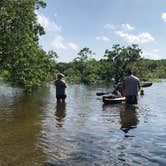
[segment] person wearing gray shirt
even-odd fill
[[[137,104],[138,102],[138,92],[140,89],[140,82],[139,78],[133,75],[131,71],[132,70],[128,70],[127,72],[127,76],[123,82],[123,92],[126,98],[126,104]]]

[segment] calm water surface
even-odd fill
[[[67,92],[68,96],[65,104],[57,105],[55,98],[55,87],[51,85],[45,88],[41,88],[30,94],[26,94],[20,89],[1,82],[0,83],[0,166],[112,166],[162,166],[166,166],[166,94],[166,81],[155,83],[150,87],[144,89],[145,95],[139,98],[139,104],[136,106],[127,107],[123,104],[115,105],[103,105],[101,96],[96,96],[96,92],[100,92],[106,89],[99,87],[88,87],[81,85],[68,85]]]

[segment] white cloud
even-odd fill
[[[166,12],[162,13],[161,17],[165,23],[166,21],[166,13],[164,13]]]
[[[70,42],[69,44],[68,42],[68,47],[74,50],[78,50],[79,46],[78,48],[77,44]]]
[[[134,30],[134,26],[133,28],[130,24],[121,24],[121,27],[122,31],[130,31]]]
[[[142,44],[154,41],[155,40],[153,36],[150,33],[146,32],[141,33],[137,35],[136,35],[130,32],[133,31],[135,28],[134,27],[127,23],[125,24],[116,25],[112,24],[106,24],[104,27],[104,29],[106,29],[122,38],[125,41],[129,43],[137,43]],[[104,38],[99,37],[95,38],[98,40],[102,40]],[[166,20],[166,12],[164,16],[165,18]]]
[[[161,59],[163,58],[159,55],[159,50],[155,49],[151,51],[143,51],[143,57],[145,58],[152,59],[156,60]],[[156,53],[156,51],[157,51],[157,52]]]
[[[106,24],[105,26],[104,24],[104,29],[113,30],[115,30],[117,27],[115,25],[111,24]]]
[[[77,50],[79,49],[78,45],[72,42],[70,42],[67,44],[64,43],[64,38],[63,37],[59,35],[60,36],[55,37],[53,41],[51,43],[51,47],[52,45],[53,49],[59,49],[64,50],[68,49]]]
[[[67,48],[64,44],[63,42],[64,40],[62,36],[57,36],[57,38],[56,36],[52,42],[51,41],[51,45],[53,48],[60,49],[66,49]]]
[[[38,21],[45,29],[46,31],[57,32],[61,32],[61,27],[57,25],[54,21],[40,13],[36,12]]]
[[[134,27],[127,23],[127,24],[116,25],[112,24],[108,24],[104,25],[104,29],[110,30],[113,31],[126,31],[124,32],[129,31],[135,30],[134,29]]]
[[[142,43],[140,44],[151,42],[155,40],[153,36],[150,34],[146,32],[142,33],[138,35],[135,35],[123,32],[124,31],[116,31],[115,33],[126,41],[126,42],[131,43]]]
[[[41,13],[36,12],[38,21],[45,29],[46,31],[47,32],[45,36],[47,36],[47,34],[52,35],[53,40],[49,42],[51,43],[49,44],[51,48],[49,49],[59,49],[63,50],[68,49],[76,50],[80,47],[76,46],[78,45],[72,42],[67,43],[69,44],[65,44],[64,39],[62,35],[59,35],[62,33],[61,28],[60,26],[59,26],[52,20]],[[56,15],[58,14],[54,14],[54,17],[58,16]]]
[[[96,40],[100,40],[108,42],[109,41],[111,40],[107,37],[105,36],[98,36],[97,35]]]

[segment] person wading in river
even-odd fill
[[[66,93],[65,90],[67,86],[65,80],[63,79],[64,77],[64,75],[60,73],[58,74],[57,75],[57,80],[55,80],[56,92],[56,96],[57,102],[61,102],[59,101],[65,102],[66,97]]]
[[[138,102],[138,92],[140,89],[140,82],[139,78],[135,77],[137,76],[132,75],[132,74],[131,70],[128,70],[127,72],[127,76],[123,82],[122,88],[123,86],[123,92],[126,98],[126,104],[137,104]]]

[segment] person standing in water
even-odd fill
[[[65,81],[64,78],[63,80],[64,76],[62,73],[58,73],[60,74],[57,74],[57,79],[55,80],[56,92],[56,96],[57,102],[61,102],[59,101],[65,102],[66,96],[67,98],[65,90],[67,86]]]
[[[127,76],[123,82],[123,92],[126,98],[126,104],[137,104],[138,102],[138,92],[140,89],[140,82],[139,78],[138,78],[132,74],[131,70],[128,70],[127,72]]]

